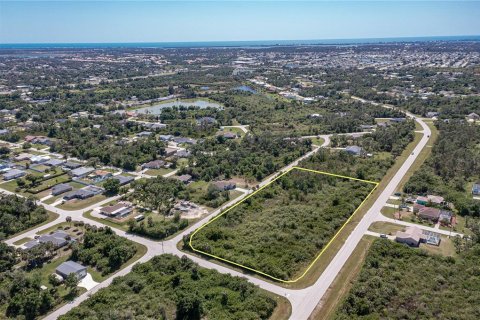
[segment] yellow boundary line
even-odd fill
[[[279,282],[288,283],[295,283],[304,277],[337,237],[338,235],[351,220],[366,201],[376,189],[379,183],[377,182],[366,180],[320,171],[294,166],[278,176],[268,183],[219,214],[193,232],[190,237],[189,241],[189,245],[193,251],[239,267],[256,273]],[[294,280],[284,280],[270,275],[263,272],[217,256],[194,248],[192,244],[192,240],[195,234],[205,227],[213,222],[248,199],[256,194],[274,182],[294,169],[304,171],[352,180],[373,184],[375,185],[373,189],[369,193],[337,232],[318,254],[315,258],[300,276]]]

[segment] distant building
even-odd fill
[[[63,277],[64,279],[68,277],[72,273],[76,275],[79,280],[83,278],[87,275],[87,268],[76,262],[72,261],[66,261],[59,265],[56,269],[56,273]]]
[[[51,159],[47,161],[42,164],[53,167],[59,166],[65,163],[65,160],[57,159]]]
[[[41,244],[46,243],[52,243],[56,250],[57,249],[66,246],[71,240],[71,238],[69,234],[62,230],[58,230],[46,235],[42,235],[37,239],[28,242],[23,245],[22,247],[24,250],[28,250],[33,248]]]
[[[472,189],[472,194],[475,195],[480,195],[480,181],[478,181],[474,183]]]
[[[133,210],[132,204],[128,202],[121,202],[114,205],[107,206],[100,209],[100,213],[104,214],[104,215],[116,217],[122,217],[126,216],[132,212]]]
[[[16,169],[12,169],[3,174],[3,179],[6,180],[11,180],[19,178],[24,176],[25,174],[26,176],[26,172],[21,170]]]
[[[101,182],[113,176],[113,175],[111,172],[103,170],[95,170],[94,172],[89,175],[89,178],[96,183]]]
[[[71,169],[71,170],[79,168],[83,165],[81,164],[76,162],[72,162],[68,161],[63,164],[63,166],[64,168]]]
[[[357,146],[353,145],[355,146],[349,146],[345,148],[345,151],[350,154],[358,156],[362,154],[363,153],[363,149],[361,147]]]
[[[176,157],[181,158],[187,158],[191,157],[191,152],[187,150],[178,150],[175,154]]]
[[[221,136],[226,139],[236,139],[237,137],[238,136],[234,133],[230,132],[226,131],[228,132],[222,132],[218,133],[218,136]]]
[[[120,185],[121,186],[125,185],[133,181],[134,181],[134,177],[130,176],[121,175],[117,175],[113,177],[113,179],[118,180]]]
[[[164,150],[165,154],[165,156],[169,157],[174,155],[177,151],[178,149],[166,147]]]
[[[214,186],[219,190],[223,191],[232,190],[236,188],[236,184],[234,182],[224,181],[215,181],[211,183]]]
[[[74,169],[69,172],[70,175],[77,178],[81,178],[86,176],[96,170],[92,167],[80,167],[75,169]]]
[[[155,160],[147,163],[142,164],[142,169],[159,169],[165,167],[166,162],[162,160]]]
[[[469,113],[471,114],[467,115],[467,119],[473,121],[475,121],[480,120],[480,116],[478,114],[474,113]]]
[[[440,209],[439,209],[432,207],[424,207],[419,210],[417,215],[421,218],[427,220],[429,220],[433,222],[437,222],[439,220],[440,214]]]
[[[175,176],[173,177],[180,181],[184,183],[185,184],[187,184],[192,181],[192,176],[188,174],[185,174],[180,176]]]
[[[74,188],[70,185],[65,183],[61,184],[59,184],[54,186],[51,190],[51,194],[54,196],[60,195],[61,194],[72,190]]]
[[[422,239],[422,230],[417,227],[409,227],[404,231],[398,231],[396,234],[395,240],[400,243],[403,243],[413,247],[418,247]]]

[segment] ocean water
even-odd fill
[[[341,45],[387,43],[404,42],[420,42],[443,41],[480,41],[480,35],[474,36],[446,36],[424,37],[408,37],[386,38],[343,39],[295,40],[269,40],[247,41],[224,41],[190,42],[166,42],[112,43],[24,43],[16,44],[0,43],[0,49],[33,49],[68,48],[74,49],[77,48],[191,48],[214,47],[222,48],[229,47],[260,47],[283,46],[314,45]]]

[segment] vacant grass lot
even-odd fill
[[[208,255],[218,257],[243,266],[271,278],[278,280],[296,281],[348,219],[372,190],[375,185],[366,182],[346,179],[294,169],[254,195],[233,208],[223,213],[192,235],[191,241],[192,247]]]

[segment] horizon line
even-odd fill
[[[330,42],[327,44],[348,44],[348,41],[352,41],[356,44],[367,44],[371,41],[387,43],[392,42],[398,42],[398,40],[418,40],[425,39],[425,42],[431,41],[435,41],[435,39],[447,41],[452,40],[458,41],[462,38],[470,38],[465,40],[476,40],[480,41],[480,34],[473,34],[471,35],[452,35],[418,36],[405,36],[383,37],[340,38],[308,39],[274,39],[252,40],[212,40],[190,41],[142,41],[138,42],[134,41],[118,42],[22,42],[0,43],[0,48],[4,48],[7,46],[12,49],[16,46],[22,47],[23,46],[49,46],[74,45],[99,45],[103,46],[108,45],[126,45],[130,46],[134,45],[183,44],[217,44],[228,43],[232,44],[237,43],[254,43],[259,45],[263,44],[274,45],[287,45],[287,42],[303,42],[302,45],[307,45],[324,44],[321,42]],[[336,43],[332,41],[338,41],[343,43]],[[273,42],[281,42],[277,44]],[[224,47],[229,45],[223,45]]]

